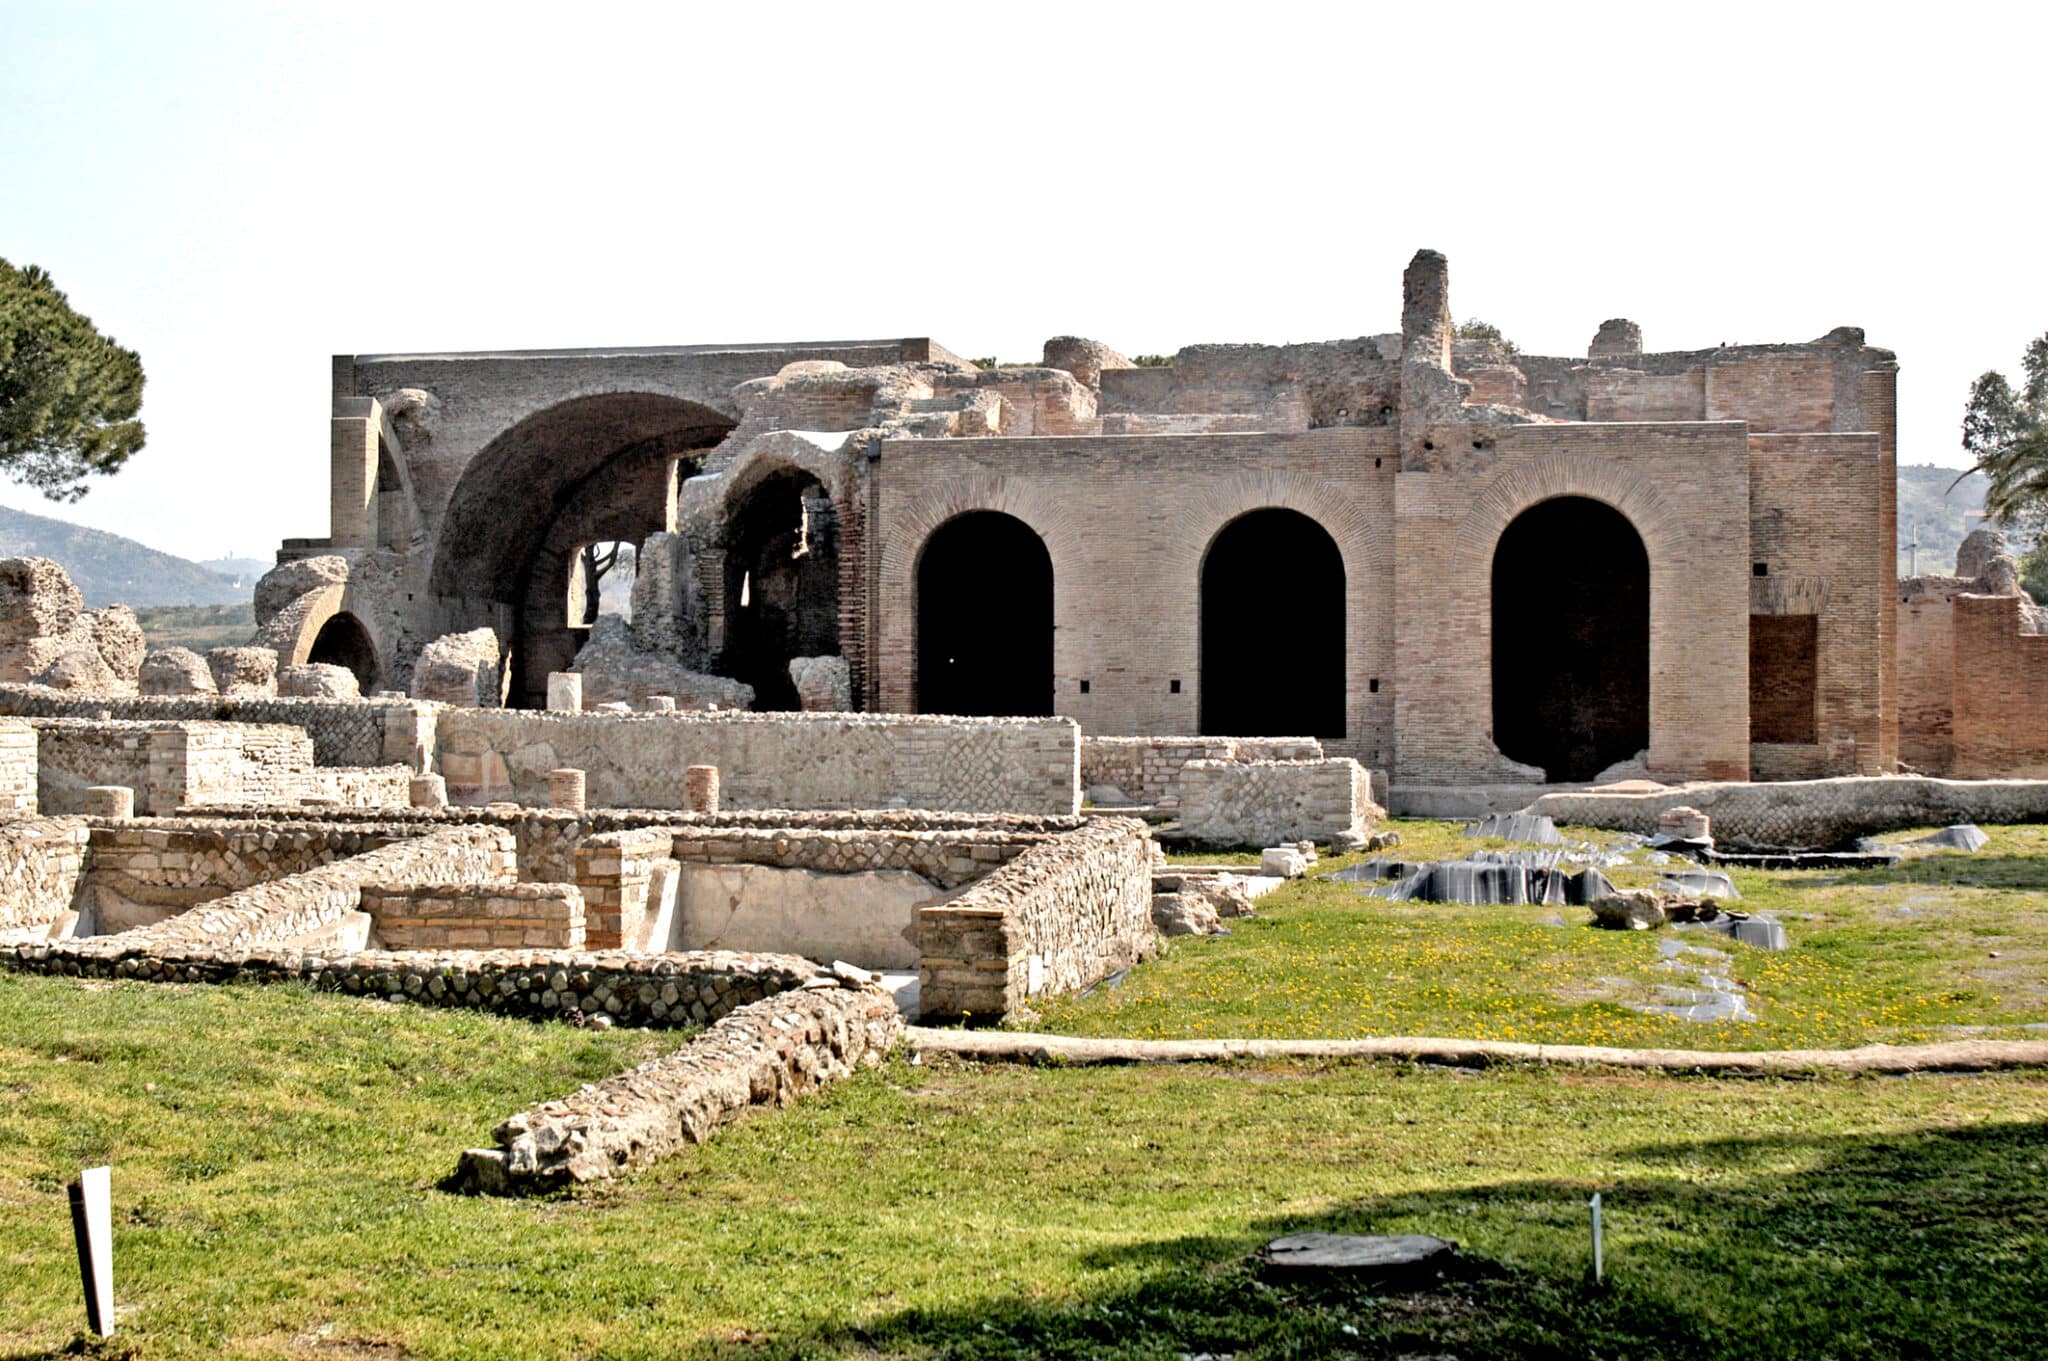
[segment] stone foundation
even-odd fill
[[[1152,955],[1157,946],[1152,917],[1152,845],[1144,824],[1134,819],[1103,817],[1068,835],[1032,848],[946,902],[918,911],[920,1003],[924,1017],[991,1023],[1024,1011],[1031,999],[1076,991]]]
[[[554,950],[576,950],[585,946],[586,920],[583,894],[572,884],[519,883],[482,886],[458,885],[426,885],[403,888],[365,887],[359,901],[384,949],[395,951],[536,948]]]
[[[946,719],[900,715],[712,714],[575,714],[526,710],[448,709],[438,715],[438,765],[453,803],[475,805],[504,800],[544,806],[549,772],[565,766],[585,770],[588,804],[601,807],[684,809],[689,806],[684,773],[694,764],[719,767],[722,807],[752,809],[880,809],[896,807],[962,812],[1073,815],[1079,808],[1079,730],[1066,719]]]
[[[463,1190],[497,1194],[544,1190],[601,1179],[644,1166],[684,1145],[701,1143],[755,1106],[781,1107],[882,1058],[902,1035],[903,1023],[890,996],[873,987],[841,984],[827,977],[820,984],[737,1009],[680,1051],[508,1118],[492,1132],[498,1147],[464,1152],[454,1179]]]
[[[1180,772],[1189,761],[1200,760],[1231,762],[1302,760],[1321,760],[1325,753],[1320,742],[1312,738],[1144,737],[1082,737],[1081,780],[1084,792],[1106,786],[1119,790],[1131,803],[1169,808],[1180,806]]]
[[[1182,769],[1181,826],[1188,838],[1211,845],[1258,847],[1312,840],[1346,850],[1361,844],[1370,824],[1383,815],[1371,797],[1370,774],[1350,757],[1315,761],[1192,761]]]
[[[1996,824],[2048,821],[2048,781],[2018,780],[1965,781],[1903,776],[1857,777],[1778,783],[1698,783],[1637,792],[1576,791],[1547,794],[1526,809],[1555,821],[1653,835],[1665,810],[1686,806],[1708,816],[1716,842],[1724,849],[1830,849],[1861,837],[1913,826],[1943,826],[1964,822]]]

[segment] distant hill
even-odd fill
[[[191,561],[153,549],[131,539],[56,519],[0,507],[0,556],[39,556],[53,559],[65,568],[81,591],[89,608],[124,602],[137,607],[163,605],[233,605],[251,599],[254,577],[244,577],[240,583]]]
[[[274,558],[253,559],[225,557],[221,558],[198,560],[196,565],[232,581],[238,581],[252,588],[255,582],[276,564]]]
[[[1987,479],[1974,473],[1950,490],[1961,469],[1931,465],[1901,465],[1897,471],[1898,573],[1904,577],[1915,569],[1907,546],[1918,536],[1917,571],[1924,575],[1945,575],[1952,572],[1958,545],[1968,532],[1983,525],[1981,512]]]

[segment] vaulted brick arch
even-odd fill
[[[1559,424],[1503,431],[1494,475],[1447,498],[1435,475],[1420,478],[1396,501],[1404,571],[1399,607],[1403,659],[1396,719],[1401,745],[1395,778],[1412,785],[1477,784],[1541,780],[1542,769],[1513,759],[1495,744],[1493,567],[1503,532],[1531,507],[1562,498],[1584,498],[1613,509],[1639,535],[1647,562],[1649,605],[1648,765],[1654,774],[1688,778],[1747,778],[1749,757],[1747,716],[1748,506],[1721,504],[1714,489],[1743,484],[1749,460],[1745,435],[1739,425],[1590,427]]]
[[[581,543],[599,541],[640,542],[647,534],[672,527],[672,488],[676,460],[717,443],[732,427],[731,419],[706,406],[653,392],[617,392],[575,397],[551,406],[506,429],[465,466],[438,527],[428,582],[446,630],[490,625],[508,634],[514,705],[543,704],[547,673],[569,666],[584,635],[563,616],[570,558]]]

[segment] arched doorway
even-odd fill
[[[686,467],[730,432],[734,422],[720,413],[686,400],[644,392],[619,392],[571,399],[538,412],[501,433],[464,468],[439,527],[429,590],[447,606],[448,625],[496,627],[509,646],[510,705],[531,708],[545,704],[547,674],[570,666],[589,630],[569,623],[565,611],[572,555],[589,541],[640,543],[651,533],[673,528],[673,495],[679,464]]]
[[[352,613],[340,612],[330,617],[320,629],[307,654],[307,662],[339,665],[354,673],[362,695],[373,695],[380,684],[381,673],[374,644],[362,623]]]
[[[1342,553],[1327,531],[1304,513],[1270,507],[1241,515],[1218,532],[1203,560],[1200,583],[1200,729],[1205,736],[1346,736],[1345,581]],[[1265,646],[1273,622],[1285,619],[1290,640],[1284,650]]]
[[[975,510],[942,524],[926,541],[916,571],[917,690],[919,712],[985,716],[1035,716],[1053,713],[1054,578],[1050,555],[1036,531],[1013,515]]]
[[[801,706],[788,666],[795,657],[839,654],[838,538],[832,503],[821,482],[798,469],[786,465],[764,475],[733,502],[727,523],[724,576],[724,643],[718,670],[753,687],[756,710],[794,710]]]
[[[1625,515],[1605,504],[1585,497],[1561,497],[1532,506],[1509,525],[1496,544],[1492,576],[1492,655],[1493,737],[1500,751],[1513,760],[1543,768],[1550,782],[1583,782],[1649,748],[1649,563],[1644,543]]]

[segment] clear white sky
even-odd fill
[[[1717,5],[959,4],[223,4],[0,1],[0,258],[46,266],[79,309],[144,358],[149,446],[72,508],[0,483],[0,502],[98,525],[188,556],[267,555],[283,535],[324,535],[330,353],[930,335],[962,354],[1034,359],[1045,336],[1081,332],[1136,354],[1202,341],[1296,341],[1397,330],[1401,267],[1420,245],[1449,254],[1456,313],[1491,320],[1529,351],[1580,354],[1603,317],[1635,318],[1656,350],[1809,338],[1849,323],[1900,355],[1901,461],[1961,463],[1956,424],[1972,376],[2016,361],[2048,321],[2039,130],[2048,19],[2033,5]]]

